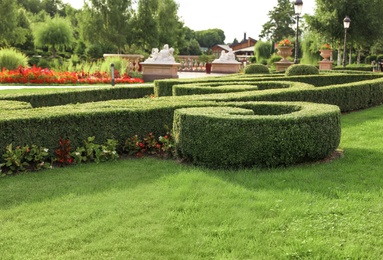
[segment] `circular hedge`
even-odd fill
[[[319,160],[327,157],[339,146],[341,130],[340,121],[340,111],[338,106],[300,102],[252,102],[238,103],[227,103],[223,106],[179,109],[175,111],[173,127],[177,153],[180,157],[197,165],[202,165],[213,168],[233,168],[257,166],[265,167],[285,166],[303,162]]]
[[[286,70],[285,75],[287,76],[306,75],[315,75],[319,74],[319,69],[312,65],[298,64],[296,64],[291,66]]]
[[[267,66],[260,64],[250,64],[246,66],[244,72],[246,74],[269,74],[270,72]]]

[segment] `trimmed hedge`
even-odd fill
[[[218,82],[208,83],[193,84],[175,85],[173,87],[173,96],[194,95],[208,94],[221,93],[228,93],[241,92],[255,90],[277,89],[282,88],[290,88],[291,84],[284,82],[278,82],[270,81],[260,82],[245,81],[241,82],[226,83],[226,84]]]
[[[244,72],[246,74],[269,74],[270,72],[268,67],[264,65],[260,64],[250,64],[246,66]]]
[[[350,75],[351,74],[343,74],[328,73],[324,74],[318,75],[294,76],[289,76],[289,77],[278,75],[272,75],[268,76],[262,75],[262,77],[253,75],[236,75],[229,77],[216,77],[197,79],[179,79],[157,80],[154,83],[154,93],[156,97],[165,96],[172,96],[173,92],[173,86],[178,85],[188,84],[192,84],[197,85],[201,83],[211,84],[215,83],[228,84],[234,83],[237,84],[240,82],[246,81],[246,82],[250,81],[254,82],[259,81],[292,81],[305,83],[314,85],[315,86],[324,86],[354,82],[379,78],[383,78],[383,74],[377,73],[367,73],[362,74],[358,73]]]
[[[232,168],[256,166],[276,167],[281,165],[286,166],[298,163],[323,159],[330,155],[339,145],[341,132],[340,121],[340,110],[336,106],[308,103],[271,103],[250,102],[246,103],[230,103],[225,107],[211,107],[179,109],[175,111],[174,122],[174,133],[177,154],[195,164],[215,168]]]
[[[34,107],[58,106],[61,105],[91,102],[110,100],[127,99],[141,98],[153,94],[154,90],[152,86],[125,86],[105,87],[86,89],[74,89],[62,91],[58,90],[54,90],[44,93],[27,94],[9,95],[4,95],[0,96],[0,99],[7,100],[14,100],[28,102]]]
[[[312,65],[299,64],[295,64],[289,67],[288,68],[285,73],[286,76],[307,75],[315,75],[319,74],[319,69]]]
[[[226,102],[277,101],[306,101],[338,105],[344,111],[359,109],[381,104],[383,100],[383,79],[378,79],[330,86],[320,87],[298,82],[289,82],[278,80],[282,77],[262,77],[263,81],[256,77],[244,76],[240,77],[236,76],[204,83],[219,86],[224,85],[223,80],[228,79],[228,85],[239,84],[235,88],[246,82],[251,82],[246,85],[257,86],[257,90],[234,93],[172,97],[148,98],[117,100],[60,106],[33,108],[27,103],[9,103],[5,101],[0,102],[0,110],[12,106],[8,104],[14,104],[17,109],[7,110],[0,119],[0,152],[4,152],[8,144],[20,145],[33,144],[49,148],[52,154],[57,146],[59,138],[70,138],[73,147],[81,146],[84,140],[91,136],[96,136],[96,142],[100,143],[107,139],[117,139],[121,148],[126,139],[134,135],[144,135],[152,132],[156,135],[161,135],[166,131],[165,125],[171,127],[173,123],[174,110],[178,109],[196,107],[227,106]],[[313,81],[318,80],[318,85],[331,79],[347,80],[369,78],[375,78],[377,74],[369,75],[347,75],[348,79],[333,74],[329,76],[310,76],[300,77],[300,81]],[[231,106],[250,109],[244,104],[229,105]],[[51,96],[52,100],[60,97],[59,93]],[[299,77],[289,77],[288,79],[298,80]],[[58,104],[64,100],[50,101]],[[265,113],[270,113],[271,109],[264,109]],[[38,101],[33,105],[40,104],[45,101]],[[277,80],[266,82],[265,79]],[[33,94],[28,100],[33,100]],[[72,98],[76,98],[75,91]],[[239,82],[233,83],[236,78]],[[28,109],[26,114],[24,107]],[[262,109],[257,107],[258,112]]]
[[[15,110],[30,109],[32,108],[31,104],[26,102],[13,101],[7,100],[0,100],[0,111],[7,112],[9,111],[7,110]]]

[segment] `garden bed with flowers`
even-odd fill
[[[0,83],[7,84],[109,84],[112,80],[111,75],[105,72],[86,73],[84,72],[59,72],[45,68],[43,68],[34,66],[30,68],[26,68],[20,67],[18,69],[12,70],[3,69],[0,73]],[[115,72],[115,84],[120,84],[143,83],[144,81],[139,78],[133,78],[126,74],[127,73],[121,75],[116,69]]]

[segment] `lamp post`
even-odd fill
[[[302,0],[296,0],[294,4],[295,13],[296,17],[297,24],[296,29],[296,33],[295,50],[295,55],[294,64],[298,64],[299,62],[298,58],[299,46],[298,34],[299,30],[299,17],[302,12],[303,2]]]
[[[347,29],[349,28],[351,20],[350,19],[348,16],[346,16],[343,21],[344,25],[345,32],[344,37],[344,51],[343,56],[344,54],[343,61],[343,67],[346,67],[346,59],[347,55],[346,54],[346,47],[347,33]]]

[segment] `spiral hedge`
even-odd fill
[[[70,91],[29,95],[3,95],[0,99],[0,112],[3,111],[0,121],[0,154],[12,142],[14,146],[35,145],[46,147],[53,152],[57,147],[59,138],[70,138],[73,147],[80,146],[89,136],[96,136],[95,142],[100,143],[107,139],[117,139],[121,150],[127,138],[136,135],[143,136],[151,132],[155,135],[160,135],[167,131],[165,126],[172,128],[173,122],[180,138],[177,147],[180,154],[194,163],[214,167],[242,167],[256,165],[272,166],[286,165],[323,158],[337,147],[340,132],[338,123],[339,109],[343,112],[379,105],[383,103],[383,83],[382,74],[336,74],[283,77],[279,76],[259,77],[242,75],[196,80],[162,80],[151,86],[112,87],[89,90]],[[156,90],[164,94],[175,92],[177,96],[170,96],[149,98],[149,94]],[[225,160],[215,158],[221,150],[224,154],[233,153]],[[255,152],[250,149],[262,146],[255,140],[262,140],[267,144]],[[193,140],[198,141],[199,148],[192,146]],[[196,116],[188,114],[196,109]],[[250,155],[242,155],[243,151],[248,151]],[[313,138],[312,134],[317,134],[317,139]],[[313,102],[311,104],[294,102]],[[223,116],[220,111],[226,111]],[[201,154],[207,159],[200,158]],[[180,122],[174,120],[180,118]]]
[[[184,108],[176,110],[174,117],[174,135],[176,143],[176,150],[181,157],[195,164],[215,168],[232,168],[256,166],[272,167],[281,165],[285,166],[303,162],[319,160],[329,156],[339,145],[341,132],[340,119],[340,111],[337,106],[298,102],[285,103],[263,102],[251,102],[241,103],[228,103],[223,107]]]

